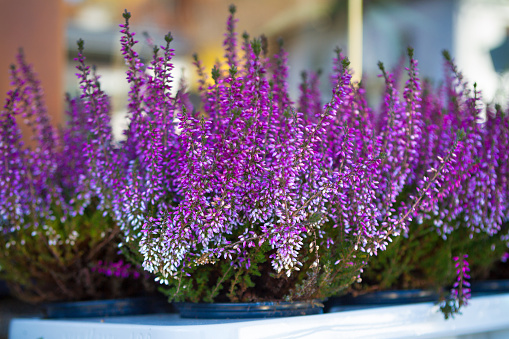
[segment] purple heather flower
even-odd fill
[[[229,24],[226,45],[230,72],[224,75],[218,66],[211,72],[215,84],[203,89],[204,114],[196,114],[177,97],[176,116],[178,123],[174,152],[169,155],[175,165],[154,167],[139,160],[139,170],[154,174],[142,181],[140,176],[129,175],[127,195],[123,213],[129,216],[132,230],[138,232],[141,222],[140,249],[145,258],[144,268],[159,275],[164,282],[196,258],[205,263],[216,258],[226,258],[248,264],[250,260],[246,251],[263,243],[269,243],[275,251],[271,256],[272,264],[277,272],[285,271],[288,275],[302,265],[298,256],[310,231],[320,238],[327,238],[319,226],[331,222],[354,240],[356,250],[374,254],[387,246],[389,236],[398,232],[395,228],[396,217],[385,221],[376,198],[381,191],[378,180],[371,173],[379,173],[381,150],[373,136],[374,127],[365,129],[371,111],[366,112],[366,101],[357,102],[357,96],[350,84],[351,76],[346,63],[339,69],[331,102],[321,108],[316,75],[312,75],[311,82],[305,86],[299,112],[288,98],[286,54],[282,48],[276,57],[271,83],[266,77],[270,64],[261,54],[261,41],[256,39],[242,48],[247,52],[243,61],[233,68],[234,34]],[[404,115],[404,105],[397,121],[405,121],[403,116],[416,116],[418,88],[414,81],[408,89],[408,114]],[[401,143],[394,142],[394,147],[402,147],[398,156],[410,163],[405,171],[409,172],[415,158]],[[166,147],[167,141],[157,146],[139,143],[139,154],[159,152]],[[419,129],[406,130],[398,125],[398,132],[405,141],[418,136]],[[157,127],[141,127],[144,121],[132,119],[130,130],[157,131]],[[152,184],[166,189],[165,195],[146,195]],[[246,229],[236,238],[230,237],[239,230]],[[135,55],[128,45],[125,55]],[[177,198],[168,205],[168,196]],[[145,207],[150,210],[139,217]],[[203,72],[196,57],[199,73]],[[132,96],[130,105],[139,98]],[[329,247],[335,241],[327,239]],[[154,126],[161,122],[155,117]],[[145,139],[154,141],[154,135]],[[125,35],[129,28],[123,26]],[[410,126],[419,126],[411,121]]]
[[[11,67],[11,75],[13,90],[9,91],[6,102],[0,116],[1,135],[0,150],[0,213],[1,227],[7,243],[23,242],[27,235],[41,237],[50,246],[69,244],[73,245],[81,235],[69,220],[83,213],[88,206],[92,205],[92,209],[98,209],[106,215],[111,206],[113,186],[116,179],[118,162],[112,144],[111,129],[109,123],[109,99],[100,88],[98,77],[92,69],[86,65],[83,53],[83,42],[79,43],[78,65],[81,94],[78,98],[67,97],[69,119],[65,127],[57,132],[51,125],[43,98],[43,92],[35,74],[26,62],[22,53],[17,56],[17,64]],[[24,144],[18,122],[23,121],[32,130],[32,139],[29,145]],[[72,225],[67,227],[61,225]]]
[[[133,268],[131,264],[122,262],[124,260],[120,260],[117,262],[112,262],[104,263],[100,259],[95,266],[93,266],[91,270],[103,274],[107,276],[112,276],[122,278],[127,278],[132,277],[137,280],[140,276],[140,274],[137,269]]]
[[[477,122],[479,93],[471,94],[451,62],[446,83],[438,92],[419,79],[417,62],[409,49],[408,79],[402,89],[398,89],[397,75],[390,74],[380,65],[386,86],[380,111],[369,108],[364,87],[352,84],[348,60],[338,50],[334,63],[332,99],[323,105],[317,73],[305,73],[296,105],[289,98],[287,80],[288,76],[287,53],[281,48],[273,58],[266,57],[263,39],[251,39],[244,33],[242,45],[243,57],[238,57],[234,13],[231,9],[224,44],[226,61],[216,63],[210,75],[214,83],[208,85],[207,74],[196,55],[194,63],[198,70],[201,107],[193,107],[182,83],[176,95],[170,94],[173,49],[168,48],[172,37],[167,35],[167,45],[155,48],[152,62],[145,67],[134,49],[136,42],[129,28],[129,14],[125,12],[126,24],[122,26],[122,51],[128,66],[127,79],[131,86],[128,105],[131,121],[119,154],[125,171],[116,188],[114,211],[128,242],[137,244],[144,259],[143,267],[165,283],[180,275],[188,275],[197,266],[228,259],[232,266],[249,268],[253,251],[266,244],[272,248],[269,259],[275,272],[290,276],[304,265],[302,255],[311,248],[327,247],[338,271],[347,266],[357,278],[368,261],[359,252],[375,255],[387,247],[392,237],[409,232],[409,223],[432,219],[438,231],[445,236],[464,218],[471,218],[466,227],[492,234],[498,230],[501,217],[507,210],[504,195],[507,189],[502,177],[507,170],[499,165],[503,145],[496,141],[505,138],[500,115],[484,124]],[[480,223],[482,216],[488,216],[486,226]],[[487,183],[485,192],[481,190],[481,183]],[[488,211],[490,204],[497,207]]]
[[[444,313],[446,319],[450,316],[454,316],[454,314],[459,313],[461,308],[468,305],[468,301],[471,299],[471,295],[470,282],[468,281],[470,278],[469,272],[470,272],[469,264],[467,260],[468,256],[467,254],[456,257],[452,257],[455,263],[456,273],[457,277],[450,294],[449,298],[442,303],[441,308]]]
[[[2,131],[0,149],[2,153],[0,157],[1,161],[0,184],[2,195],[0,199],[0,218],[6,220],[12,231],[18,230],[25,225],[29,224],[35,227],[45,223],[44,219],[56,218],[51,209],[53,203],[65,211],[67,207],[66,202],[62,196],[62,188],[55,184],[57,180],[56,156],[58,147],[58,137],[49,120],[40,84],[31,68],[26,62],[22,50],[17,57],[17,66],[13,65],[11,69],[11,75],[13,90],[9,91],[1,116]],[[17,123],[18,119],[23,119],[33,133],[32,141],[36,145],[28,149],[21,138],[21,131]]]
[[[237,64],[236,41],[235,23],[239,20],[233,17],[236,11],[236,7],[231,4],[229,8],[230,14],[227,21],[227,31],[225,34],[225,39],[223,44],[225,48],[225,56],[227,63],[230,68],[236,68]]]

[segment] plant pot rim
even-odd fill
[[[46,318],[56,319],[63,318],[76,318],[95,317],[118,316],[148,314],[169,311],[171,307],[163,297],[149,296],[138,296],[136,297],[112,299],[104,299],[80,301],[63,301],[46,303],[42,304],[43,312]]]
[[[383,304],[402,304],[422,302],[435,301],[439,299],[439,294],[436,290],[430,289],[418,289],[400,290],[393,289],[389,290],[384,290],[376,291],[356,296],[349,294],[341,297],[335,298],[339,304],[352,305],[363,305],[374,304],[378,305]]]
[[[199,305],[205,307],[211,305],[224,306],[239,305],[237,306],[246,305],[268,305],[266,306],[273,305],[278,305],[284,307],[287,305],[306,304],[312,304],[314,303],[319,304],[323,302],[323,299],[310,299],[312,300],[307,300],[285,301],[265,301],[243,302],[175,302],[175,304],[190,304]]]
[[[323,304],[321,300],[314,299],[306,301],[274,301],[252,302],[236,302],[206,303],[178,302],[174,303],[182,318],[215,319],[252,318],[286,317],[291,316],[318,314],[323,313]]]
[[[476,294],[488,294],[507,293],[509,290],[509,279],[498,279],[494,280],[471,281],[471,293]]]

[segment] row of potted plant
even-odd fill
[[[158,283],[171,302],[270,302],[279,306],[298,301],[314,313],[323,299],[350,291],[366,291],[380,288],[453,287],[442,308],[447,317],[468,301],[470,270],[482,277],[485,264],[492,265],[507,251],[507,169],[508,120],[501,108],[488,108],[483,118],[480,93],[465,82],[450,56],[445,52],[446,81],[438,89],[419,79],[417,61],[409,48],[405,82],[402,69],[391,73],[379,64],[385,87],[381,108],[370,108],[362,83],[352,83],[348,59],[337,49],[330,81],[333,89],[329,100],[325,104],[318,71],[303,72],[299,98],[294,101],[289,95],[287,55],[281,42],[275,55],[269,55],[266,39],[236,34],[233,5],[227,23],[224,61],[216,64],[209,75],[195,55],[200,103],[192,104],[185,84],[172,82],[172,35],[166,35],[164,45],[153,45],[153,58],[145,65],[136,51],[135,33],[129,29],[130,12],[123,13],[121,46],[127,68],[129,125],[121,142],[113,141],[110,124],[110,103],[93,66],[87,64],[83,40],[78,42],[77,67],[81,93],[76,97],[67,96],[69,118],[65,128],[57,130],[50,123],[41,87],[21,52],[11,70],[12,86],[1,114],[0,201],[0,273],[18,297],[31,301],[81,300],[130,295]],[[21,135],[20,120],[27,124],[34,139],[27,145]],[[171,95],[173,86],[178,86],[177,95]]]
[[[428,83],[424,84],[420,111],[429,128],[441,130],[435,144],[424,141],[429,152],[445,139],[450,138],[450,126],[456,124],[467,131],[466,148],[454,169],[462,177],[449,192],[439,193],[441,201],[435,206],[429,206],[428,213],[419,216],[409,224],[405,234],[394,241],[387,250],[372,259],[365,273],[365,281],[351,289],[355,295],[366,291],[396,289],[429,289],[441,295],[442,309],[447,316],[456,313],[470,297],[470,278],[479,281],[490,277],[507,278],[501,270],[507,254],[508,231],[507,226],[507,152],[509,131],[507,116],[498,105],[484,107],[475,83],[471,86],[465,81],[448,53],[444,51],[445,81],[441,87],[435,89]],[[431,152],[421,158],[419,166],[424,167],[432,156]],[[407,199],[407,193],[403,192],[398,199]],[[449,287],[451,294],[447,296],[445,288]],[[458,171],[463,166],[463,175]]]

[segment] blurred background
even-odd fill
[[[174,37],[176,82],[183,76],[192,91],[196,71],[192,64],[192,54],[196,52],[209,70],[223,55],[222,45],[230,3],[237,5],[238,31],[241,35],[245,30],[253,37],[264,33],[269,40],[269,54],[276,52],[276,40],[282,36],[289,55],[291,95],[296,98],[301,71],[322,69],[326,75],[331,69],[335,46],[339,46],[350,57],[357,77],[363,75],[372,103],[376,105],[383,87],[377,64],[380,59],[389,70],[400,63],[408,46],[413,46],[419,63],[421,76],[439,84],[442,77],[443,64],[441,50],[448,49],[469,83],[477,82],[486,103],[498,102],[506,106],[509,90],[509,0],[62,0],[0,0],[0,42],[2,49],[0,56],[0,99],[4,102],[9,85],[9,64],[13,63],[19,47],[23,47],[28,60],[35,68],[40,77],[47,96],[46,100],[54,122],[61,125],[64,120],[64,92],[77,93],[78,89],[75,73],[76,39],[85,39],[85,53],[90,64],[95,64],[102,78],[103,88],[113,97],[113,124],[118,137],[124,121],[128,85],[125,80],[125,65],[120,54],[120,36],[118,24],[123,23],[122,12],[126,9],[132,13],[132,29],[139,34],[138,50],[144,58],[149,58],[151,49],[141,33],[146,31],[157,42],[162,43],[164,35],[170,30]],[[328,77],[322,76],[323,87],[328,87]]]

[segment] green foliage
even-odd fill
[[[472,279],[482,279],[487,277],[491,269],[507,249],[504,242],[498,237],[492,237],[483,233],[476,233],[474,237],[469,230],[463,227],[459,227],[446,237],[442,237],[429,219],[422,224],[412,223],[409,231],[409,235],[397,237],[387,249],[371,259],[368,267],[363,275],[363,284],[356,287],[364,289],[414,289],[418,288],[431,289],[438,291],[447,286],[452,286],[456,278],[456,269],[452,258],[460,253],[471,253],[468,260],[470,264]],[[451,302],[446,303],[447,310],[452,311]]]
[[[164,38],[165,40],[168,44],[172,42],[173,41],[173,37],[170,31]]]
[[[245,260],[239,264],[238,258],[228,259],[223,258],[205,264],[188,267],[174,279],[169,279],[167,286],[163,285],[159,289],[172,301],[211,302],[239,302],[281,300],[300,300],[321,299],[344,292],[353,283],[359,279],[361,272],[368,260],[368,255],[355,250],[355,239],[348,238],[341,230],[327,224],[323,226],[331,234],[335,234],[337,243],[341,242],[342,246],[333,246],[329,248],[311,231],[303,242],[303,247],[299,255],[299,260],[302,264],[299,271],[294,271],[289,278],[284,272],[278,274],[272,269],[269,256],[276,253],[269,244],[265,243],[260,247],[249,248],[249,269],[245,265]],[[312,224],[320,220],[321,215],[317,213],[310,217],[307,223]]]
[[[219,68],[215,65],[214,66],[211,73],[212,75],[213,80],[217,83],[217,79],[218,80],[220,76],[220,72]]]
[[[251,46],[255,55],[258,56],[259,56],[262,49],[262,43],[261,39],[253,39],[251,42]]]
[[[448,50],[443,50],[442,53],[443,57],[448,61],[450,61],[448,62],[452,61],[451,55],[450,54]]]
[[[101,273],[97,272],[93,269],[99,261],[106,262],[115,262],[122,258],[118,255],[119,230],[110,216],[105,216],[93,204],[86,208],[84,213],[68,219],[62,222],[59,214],[54,220],[47,220],[45,226],[35,228],[28,223],[16,230],[5,234],[0,239],[0,278],[6,281],[13,293],[21,299],[30,302],[69,300],[80,300],[115,297],[128,295],[136,292],[140,287],[139,283],[115,277],[108,277]],[[59,209],[54,207],[55,215]]]
[[[450,268],[452,259],[450,242],[445,242],[438,234],[429,223],[426,225],[415,226],[410,228],[408,237],[401,236],[394,239],[393,243],[389,246],[386,251],[381,252],[371,260],[369,265],[363,277],[365,283],[383,289],[441,288],[443,281],[449,281],[454,278],[450,274]]]
[[[131,18],[131,13],[129,12],[125,9],[123,14],[122,14],[124,18],[125,19],[127,20]]]

